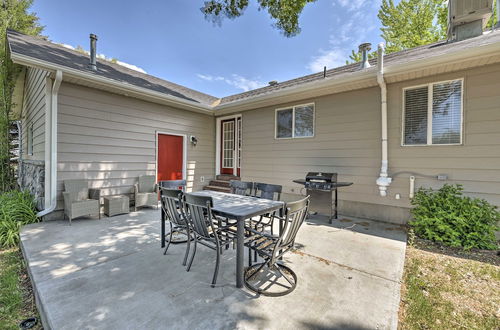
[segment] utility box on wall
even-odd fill
[[[494,0],[449,0],[448,7],[448,38],[457,40],[457,41],[481,35],[489,20],[493,13]]]

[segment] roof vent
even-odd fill
[[[364,43],[359,45],[359,51],[362,55],[362,60],[360,65],[360,69],[363,69],[371,67],[371,66],[368,60],[368,53],[371,49],[371,43]]]
[[[89,69],[94,70],[92,71],[97,71],[96,60],[96,46],[97,36],[94,34],[90,34],[90,58]]]
[[[270,85],[268,86],[274,86],[278,85],[278,81],[274,80],[272,82],[271,80],[268,84]]]

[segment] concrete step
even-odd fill
[[[209,182],[209,186],[216,186],[221,187],[230,188],[230,181],[216,180],[212,180]]]
[[[222,174],[224,175],[218,175],[216,176],[216,180],[221,181],[241,180],[240,177],[232,175]]]
[[[231,189],[226,187],[214,186],[209,186],[211,185],[203,187],[203,190],[208,190],[221,192],[225,192],[230,193],[231,191]]]

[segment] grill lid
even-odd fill
[[[337,182],[337,173],[314,172],[308,172],[306,176],[306,182],[318,182],[333,183]]]

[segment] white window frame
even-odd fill
[[[403,88],[402,93],[402,107],[401,142],[401,147],[415,147],[438,146],[456,146],[463,145],[464,121],[464,78],[455,78],[457,79],[452,79],[427,83]],[[433,125],[432,121],[433,101],[433,85],[447,83],[454,81],[461,81],[461,88],[460,121],[461,119],[460,128],[460,143],[435,144],[432,143],[432,131]],[[424,87],[428,87],[428,98],[427,121],[427,144],[405,144],[405,95],[407,90],[417,89]]]
[[[275,109],[275,124],[274,122],[275,130],[275,134],[274,136],[276,140],[298,139],[309,138],[314,138],[315,136],[316,131],[315,122],[315,104],[316,103],[312,102],[311,103],[301,104],[285,107]],[[295,109],[298,107],[312,106],[313,108],[313,134],[310,136],[295,136]],[[278,137],[277,134],[278,112],[281,111],[285,110],[289,110],[291,109],[292,111],[292,136],[290,137]]]

